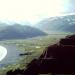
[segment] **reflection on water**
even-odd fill
[[[16,63],[19,58],[19,53],[20,55],[21,51],[16,49],[18,48],[14,45],[8,45],[10,46],[7,45],[2,46],[5,47],[7,50],[7,54],[5,58],[1,61],[0,62],[0,67],[3,67],[10,64]]]

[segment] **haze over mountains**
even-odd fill
[[[0,26],[0,40],[4,40],[13,39],[24,39],[38,36],[46,35],[47,34],[42,31],[36,28],[29,26],[24,25],[24,26],[16,23],[13,25],[8,25],[5,23],[1,23]]]
[[[23,39],[39,36],[46,35],[48,34],[44,32],[46,32],[53,33],[51,34],[56,33],[66,32],[70,32],[74,33],[75,31],[75,16],[73,13],[72,15],[60,16],[48,18],[41,21],[33,27],[30,25],[24,25],[16,23],[14,23],[10,25],[4,22],[0,22],[0,40],[13,39]]]
[[[41,21],[37,24],[36,23],[36,27],[44,31],[48,32],[52,33],[51,32],[55,33],[64,32],[70,32],[74,33],[75,31],[75,15],[74,14],[72,15],[60,16],[48,18]]]

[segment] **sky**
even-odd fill
[[[74,13],[75,11],[74,7],[75,9],[75,0],[0,0],[0,20],[5,22],[9,22],[10,20],[10,24],[13,20],[15,22],[22,23],[26,23],[30,22],[31,24],[35,24],[41,20],[45,18],[47,18],[53,16],[61,15],[65,14]]]

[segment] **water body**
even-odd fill
[[[1,46],[0,47],[0,61],[1,61],[6,57],[7,53],[7,49],[5,47]]]
[[[19,55],[21,52],[21,51],[16,49],[18,48],[14,45],[3,45],[4,49],[5,47],[7,51],[7,56],[6,54],[5,59],[4,57],[2,61],[0,61],[0,68],[3,67],[4,67],[10,64],[14,64],[17,63],[20,57]]]

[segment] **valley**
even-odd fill
[[[0,69],[0,75],[5,75],[7,71],[11,70],[11,69],[15,70],[16,68],[20,68],[21,69],[25,68],[25,66],[29,63],[30,63],[31,60],[39,57],[43,52],[45,48],[49,45],[51,45],[58,42],[60,38],[67,36],[65,35],[49,35],[45,36],[40,36],[28,39],[22,39],[16,40],[12,40],[0,41],[0,45],[5,45],[10,46],[10,45],[14,47],[15,45],[17,47],[17,51],[18,50],[22,53],[28,52],[27,53],[31,52],[31,54],[20,56],[20,58],[16,60],[18,60],[18,62],[17,63],[13,63],[5,66],[1,68]],[[8,63],[10,61],[9,59]],[[10,50],[12,50],[11,48]]]

